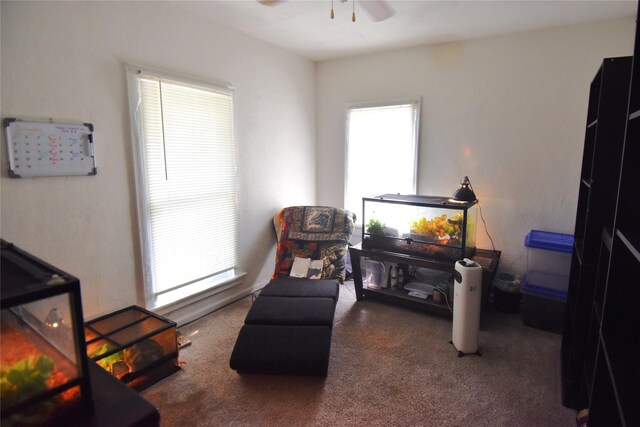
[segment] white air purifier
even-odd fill
[[[469,259],[460,260],[455,263],[453,322],[452,338],[451,342],[458,351],[459,358],[465,354],[479,354],[478,347],[478,341],[481,303],[482,271],[482,267],[477,263]]]

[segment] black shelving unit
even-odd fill
[[[585,379],[585,350],[588,343],[597,276],[603,277],[604,272],[599,270],[602,251],[602,229],[613,229],[618,184],[624,137],[632,57],[605,58],[591,83],[579,191],[571,266],[562,344],[562,363],[563,401],[565,405],[576,409],[586,407],[588,402],[587,383]]]
[[[600,239],[591,296],[585,295],[579,287],[583,284],[580,278],[583,269],[576,268],[577,279],[572,269],[572,285],[578,284],[572,314],[568,310],[563,337],[563,388],[565,403],[576,408],[589,408],[589,427],[608,426],[640,426],[640,312],[640,279],[637,273],[640,269],[640,201],[638,187],[640,179],[640,34],[636,24],[635,47],[628,96],[625,103],[624,130],[619,167],[609,172],[616,178],[615,185],[605,189],[615,196],[611,221],[605,223],[599,233]],[[584,263],[587,256],[586,239],[582,254]],[[586,216],[599,207],[587,206]],[[571,315],[584,314],[584,318],[571,319]],[[578,311],[583,307],[591,309],[587,314]],[[584,342],[577,341],[584,333]],[[599,158],[593,157],[593,163],[598,162]]]

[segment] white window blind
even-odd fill
[[[237,266],[237,232],[236,161],[233,125],[233,95],[229,88],[192,84],[138,71],[134,76],[132,103],[134,114],[134,134],[137,133],[137,162],[139,221],[141,226],[143,255],[145,262],[145,288],[147,292],[147,306],[158,307],[182,296],[209,288],[230,277]],[[167,299],[169,292],[174,297]]]
[[[347,115],[347,152],[345,190],[345,208],[354,212],[362,214],[362,197],[371,196],[387,193],[416,194],[419,115],[420,99],[414,99],[394,102],[390,102],[349,108]]]

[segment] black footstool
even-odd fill
[[[274,325],[245,325],[241,329],[232,354],[230,364],[231,368],[242,374],[277,374],[323,376],[327,376],[331,339],[331,329],[325,326],[296,326]]]
[[[325,326],[332,328],[335,309],[335,301],[331,298],[308,298],[274,297],[261,295],[253,304],[245,319],[245,325],[279,325],[302,326]]]
[[[339,292],[339,282],[331,280],[275,279],[263,288],[248,313],[233,350],[230,361],[230,366],[239,373],[256,374],[279,374],[327,376],[328,369],[333,321]]]
[[[260,291],[260,296],[296,297],[299,298],[319,298],[317,297],[332,298],[337,302],[339,295],[339,289],[340,283],[336,280],[328,280],[324,279],[318,280],[287,278],[275,278]]]

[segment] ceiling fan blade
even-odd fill
[[[391,7],[387,1],[381,0],[362,0],[357,2],[371,17],[375,22],[379,22],[387,19],[395,15],[395,10]]]
[[[278,5],[282,3],[287,0],[257,0],[260,4],[268,6],[273,6]]]

